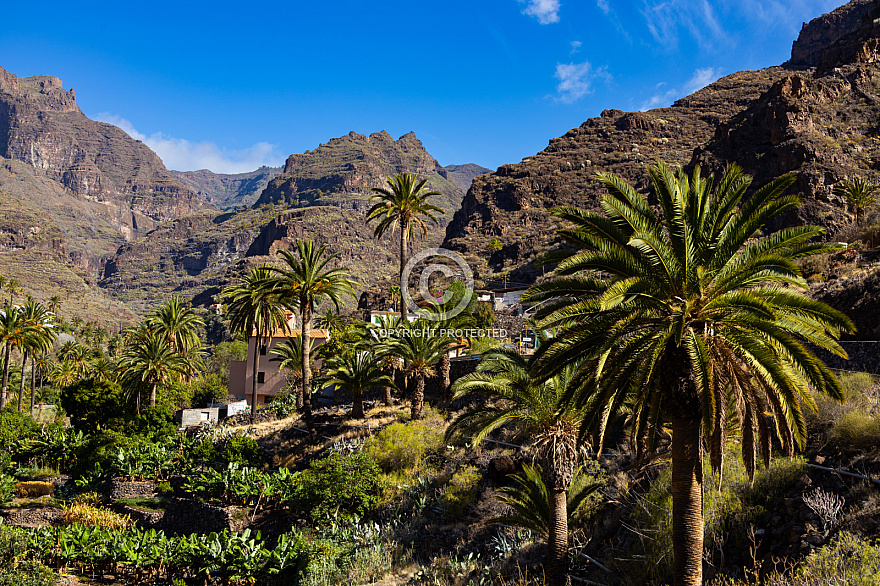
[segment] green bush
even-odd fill
[[[223,451],[223,459],[229,463],[236,463],[252,467],[258,467],[262,464],[263,456],[263,450],[254,439],[247,436],[233,436],[227,442]]]
[[[467,466],[454,474],[450,480],[443,493],[442,501],[449,516],[454,518],[462,516],[466,509],[475,499],[477,495],[478,487],[483,477],[475,466]]]
[[[194,462],[201,463],[214,462],[219,460],[219,453],[213,442],[208,439],[202,439],[199,443],[194,445],[190,450],[190,456]]]
[[[880,420],[861,410],[853,410],[842,415],[833,423],[831,428],[828,432],[829,439],[835,446],[844,451],[869,451],[880,447]]]
[[[437,414],[428,412],[423,419],[404,423],[395,423],[388,426],[365,443],[364,450],[374,458],[385,472],[411,469],[422,463],[427,455],[435,453],[443,447],[443,436],[444,422]]]
[[[804,584],[833,584],[843,578],[848,586],[868,586],[880,583],[880,547],[876,543],[863,540],[846,531],[839,533],[828,545],[813,552],[802,562],[795,575],[795,584],[802,584],[796,580],[807,578],[811,581]]]
[[[17,494],[16,482],[15,478],[0,471],[0,506],[5,506],[9,505]]]
[[[337,514],[344,518],[361,517],[370,513],[379,501],[381,486],[379,479],[380,470],[375,460],[366,453],[347,455],[336,453],[326,458],[313,462],[311,468],[302,473],[299,486],[295,493],[293,505],[297,508],[310,510],[314,519],[327,519]]]
[[[203,407],[213,403],[225,403],[229,400],[228,381],[224,381],[220,374],[211,372],[191,383],[192,390],[191,405],[194,407]]]
[[[114,419],[123,418],[127,415],[122,388],[117,383],[102,382],[89,379],[84,379],[62,390],[61,405],[69,415],[74,426],[78,429],[88,431],[97,430],[107,426],[107,422]]]
[[[39,433],[40,427],[29,415],[18,412],[14,407],[8,407],[0,411],[0,446],[10,446],[18,442],[26,440],[35,436]]]
[[[27,560],[28,546],[26,534],[19,530],[0,526],[0,586],[53,586],[57,580],[57,575],[47,567],[38,562]]]

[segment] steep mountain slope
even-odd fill
[[[491,172],[491,169],[486,168],[472,163],[460,165],[448,165],[444,168],[447,171],[449,180],[456,184],[463,192],[467,192],[473,181],[477,176]]]
[[[597,171],[612,171],[642,187],[646,186],[645,165],[658,158],[683,165],[689,162],[694,149],[709,140],[717,125],[743,110],[776,81],[790,74],[780,67],[756,71],[745,71],[727,76],[668,107],[642,112],[603,111],[600,117],[590,119],[561,137],[553,139],[545,150],[516,164],[504,165],[493,173],[477,177],[447,229],[444,246],[463,252],[470,257],[474,270],[485,276],[511,271],[514,280],[531,281],[541,273],[529,264],[553,244],[558,226],[547,213],[553,206],[566,205],[594,208],[602,190],[592,178]]]
[[[450,180],[448,172],[429,154],[415,134],[410,132],[395,140],[385,130],[367,136],[352,132],[347,135],[333,139],[313,150],[288,157],[282,174],[271,181],[255,204],[281,204],[286,207],[305,207],[315,205],[336,205],[345,201],[369,196],[373,187],[385,186],[386,178],[396,173],[405,172],[415,173],[427,179],[429,188],[443,193],[434,202],[447,212],[440,225],[445,226],[452,214],[459,206],[465,192]]]
[[[556,205],[573,205],[593,209],[602,190],[592,178],[597,171],[613,171],[642,189],[647,189],[645,166],[657,158],[691,168],[696,162],[715,172],[730,162],[739,162],[759,186],[782,173],[798,172],[795,189],[806,202],[799,212],[782,219],[779,225],[809,222],[824,224],[833,238],[848,226],[851,219],[831,190],[841,180],[858,174],[875,180],[880,166],[880,74],[880,2],[856,0],[805,25],[793,46],[792,59],[783,66],[756,71],[744,71],[723,78],[668,107],[642,112],[607,111],[552,141],[545,150],[514,165],[504,165],[495,172],[476,179],[447,230],[444,245],[469,254],[475,269],[486,275],[510,273],[513,280],[531,282],[542,274],[530,262],[554,244],[555,223],[546,212]]]
[[[79,239],[75,245],[83,252],[74,258],[81,268],[97,271],[103,256],[126,240],[144,234],[162,221],[189,214],[207,207],[213,207],[179,182],[167,171],[158,157],[145,145],[131,138],[117,127],[88,119],[80,110],[73,90],[65,91],[59,78],[48,76],[18,77],[0,68],[0,157],[21,161],[31,166],[37,176],[51,180],[67,189],[69,203],[72,199],[93,204],[85,216],[60,214],[53,216],[58,228],[67,235],[101,232],[100,236]],[[39,208],[44,204],[38,199],[33,199]],[[104,231],[109,224],[111,232]]]
[[[447,219],[460,202],[464,192],[446,178],[447,171],[439,166],[412,133],[396,141],[381,131],[368,137],[353,133],[330,141],[307,153],[290,155],[282,174],[271,180],[251,209],[218,214],[205,212],[166,222],[142,238],[123,245],[107,263],[100,284],[118,297],[133,303],[140,295],[152,304],[173,292],[198,297],[200,302],[208,302],[224,285],[251,265],[276,261],[277,250],[291,247],[296,239],[312,239],[341,254],[340,258],[358,281],[361,291],[395,274],[396,245],[389,236],[378,241],[372,237],[373,228],[365,223],[370,188],[382,185],[388,175],[399,172],[430,173],[432,187],[443,192],[443,196],[434,198],[438,206],[448,210]],[[426,241],[420,241],[420,246],[438,246],[443,239],[445,220],[438,226],[432,225]],[[211,178],[207,173],[198,172],[200,178]]]
[[[220,174],[204,169],[196,171],[169,171],[172,175],[198,195],[222,210],[228,210],[242,206],[251,206],[258,198],[269,182],[281,172],[283,168],[263,166],[253,172],[234,174]]]

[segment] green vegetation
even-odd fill
[[[422,465],[444,447],[443,434],[445,424],[440,416],[434,412],[428,411],[422,419],[408,423],[392,423],[367,441],[364,446],[364,451],[376,460],[384,472],[411,470]]]

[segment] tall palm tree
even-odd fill
[[[4,361],[2,381],[2,387],[0,387],[0,410],[7,406],[7,396],[12,348],[21,346],[27,338],[30,332],[30,328],[24,318],[22,307],[6,303],[0,310],[0,340],[4,347]]]
[[[443,355],[448,353],[453,343],[449,337],[430,335],[432,329],[436,329],[436,322],[420,319],[410,323],[406,322],[396,330],[394,336],[386,338],[381,345],[380,355],[388,355],[395,356],[403,362],[403,373],[409,379],[414,381],[414,386],[411,397],[411,416],[413,420],[421,418],[424,404],[424,392],[426,379],[435,374],[434,364],[440,361]]]
[[[691,177],[662,163],[648,169],[662,215],[655,212],[645,197],[619,177],[604,172],[597,175],[608,191],[601,199],[602,214],[567,208],[554,209],[553,214],[574,224],[559,234],[577,250],[555,270],[559,278],[532,288],[524,299],[547,302],[537,313],[543,327],[560,326],[566,329],[539,352],[535,370],[550,372],[587,357],[581,373],[590,379],[579,399],[600,441],[608,418],[627,400],[635,406],[633,429],[650,448],[665,420],[672,426],[673,569],[676,586],[701,584],[703,535],[701,445],[703,431],[708,438],[712,467],[721,469],[729,392],[733,394],[742,431],[743,460],[751,476],[758,446],[767,465],[770,456],[771,432],[765,414],[772,414],[783,449],[791,455],[796,443],[803,445],[807,429],[801,405],[814,408],[810,386],[839,399],[843,396],[838,380],[804,343],[813,344],[840,356],[846,355],[834,338],[854,328],[844,315],[800,293],[807,286],[794,260],[836,249],[817,240],[825,231],[809,226],[789,228],[761,238],[757,233],[775,217],[800,205],[798,197],[782,195],[794,177],[780,177],[741,202],[752,180],[731,164],[718,182],[701,176],[698,167]]]
[[[847,205],[854,209],[856,214],[856,225],[861,224],[863,211],[873,206],[876,202],[876,198],[875,194],[879,187],[860,177],[855,177],[851,179],[845,180],[834,188],[834,193],[844,198]]]
[[[330,268],[329,265],[338,257],[339,253],[326,255],[327,245],[316,246],[313,241],[296,241],[297,255],[288,250],[282,250],[278,253],[284,263],[284,268],[270,268],[275,275],[273,290],[279,294],[286,307],[291,310],[298,310],[300,315],[300,336],[302,340],[310,339],[311,321],[315,306],[324,299],[330,302],[339,311],[344,296],[355,297],[353,286],[355,282],[348,277],[348,270],[342,267]],[[307,423],[311,426],[311,399],[310,395],[311,375],[310,354],[311,344],[302,344],[302,377],[300,386]]]
[[[497,349],[486,353],[474,372],[459,379],[453,386],[455,399],[471,393],[481,393],[488,401],[473,404],[455,418],[447,430],[448,439],[462,432],[473,432],[473,445],[477,445],[491,432],[507,424],[516,424],[520,434],[533,448],[542,470],[544,484],[549,492],[549,511],[546,571],[550,586],[565,585],[568,553],[567,492],[573,479],[578,460],[579,450],[577,443],[580,423],[583,417],[583,409],[568,398],[578,384],[576,377],[579,364],[574,362],[549,378],[534,376],[535,365],[533,356],[525,357],[511,349]]]
[[[61,306],[61,301],[60,296],[54,295],[50,297],[47,305],[48,309],[52,314],[57,315]]]
[[[435,213],[444,214],[443,209],[426,202],[429,197],[443,194],[426,189],[427,179],[419,180],[418,175],[407,173],[398,173],[386,179],[388,187],[376,187],[371,189],[375,194],[369,200],[378,202],[368,211],[366,223],[379,220],[373,234],[379,239],[387,232],[392,234],[398,229],[400,233],[399,284],[402,289],[408,285],[403,282],[403,273],[406,262],[408,240],[414,238],[417,227],[424,238],[427,234],[427,225],[423,218],[438,223]],[[401,320],[406,320],[406,305],[401,302],[400,307]]]
[[[186,375],[191,373],[192,367],[191,362],[173,351],[168,339],[165,335],[144,328],[136,338],[128,345],[119,362],[122,371],[123,377],[135,386],[140,382],[148,385],[150,392],[150,406],[156,406],[157,392],[160,385],[170,380],[176,375]],[[139,391],[136,391],[138,399],[137,404],[139,412]]]
[[[364,419],[363,400],[363,394],[370,389],[376,387],[393,385],[393,381],[387,373],[383,371],[382,366],[373,352],[369,350],[350,349],[331,359],[327,375],[329,378],[328,382],[353,396],[352,418]]]
[[[27,333],[22,343],[22,357],[21,378],[18,401],[18,410],[21,412],[26,378],[25,374],[26,364],[29,357],[33,358],[36,354],[44,354],[48,352],[57,337],[52,314],[42,304],[31,298],[22,307],[22,316],[27,328]],[[32,363],[31,390],[31,402],[33,405],[35,368]]]
[[[253,356],[251,421],[255,416],[260,353],[263,339],[271,340],[272,333],[280,329],[287,330],[287,317],[283,308],[279,291],[274,290],[274,274],[266,265],[251,268],[248,274],[235,284],[224,289],[222,296],[229,309],[230,320],[229,327],[231,331],[255,337]]]

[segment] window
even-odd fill
[[[265,372],[261,371],[259,371],[257,377],[257,382],[260,383],[264,383],[265,381]]]
[[[269,344],[261,344],[259,354],[263,356],[267,355],[268,345]]]

